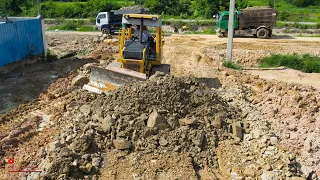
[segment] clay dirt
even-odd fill
[[[163,63],[171,64],[170,76],[158,72],[147,81],[127,84],[107,94],[97,94],[83,90],[82,85],[88,82],[91,65],[105,65],[111,63],[118,54],[118,36],[102,36],[97,33],[50,32],[47,36],[47,44],[51,54],[57,55],[48,61],[38,58],[31,64],[16,68],[0,76],[0,172],[0,179],[184,179],[260,179],[265,180],[290,179],[294,180],[305,179],[317,180],[320,176],[320,111],[319,74],[305,73],[290,69],[268,70],[234,70],[222,66],[226,52],[226,38],[219,38],[214,35],[186,35],[176,34],[166,35],[163,56]],[[304,38],[285,36],[277,36],[271,39],[241,38],[234,38],[233,61],[246,67],[258,67],[258,59],[274,54],[309,53],[316,56],[320,55],[320,38]],[[7,163],[9,159],[14,159],[14,164]],[[33,62],[36,57],[30,57]]]

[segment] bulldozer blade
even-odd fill
[[[88,84],[83,87],[83,88],[92,92],[98,93],[101,94],[102,92],[111,91],[124,84],[130,83],[138,81],[143,81],[147,79],[147,78],[146,74],[123,68],[121,68],[113,66],[109,66],[105,68],[101,67],[93,66],[91,68],[90,80]]]

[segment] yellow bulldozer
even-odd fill
[[[164,40],[163,42],[162,19],[160,15],[132,14],[124,14],[122,20],[122,27],[119,34],[119,55],[117,59],[106,67],[95,66],[91,67],[90,82],[84,86],[84,89],[94,92],[99,93],[112,90],[123,84],[138,81],[142,81],[147,79],[157,71],[163,72],[169,75],[170,71],[170,64],[161,64]],[[146,38],[145,36],[148,35],[147,27],[155,28],[155,35]]]

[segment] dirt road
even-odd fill
[[[96,33],[49,32],[47,36],[49,49],[61,56],[69,56],[61,60],[30,65],[1,77],[0,86],[2,104],[0,120],[0,179],[16,179],[23,176],[32,179],[48,174],[48,178],[65,178],[69,176],[76,178],[101,179],[164,179],[233,179],[271,177],[291,178],[304,177],[316,177],[320,172],[320,158],[319,141],[320,137],[319,90],[304,85],[311,84],[318,88],[317,76],[290,70],[273,72],[269,71],[234,71],[221,66],[225,56],[226,40],[210,35],[171,35],[165,37],[164,62],[170,64],[172,76],[187,78],[180,79],[160,77],[148,82],[126,87],[111,95],[101,96],[83,91],[78,87],[70,86],[77,70],[84,71],[83,64],[90,63],[104,64],[109,62],[117,52],[117,42],[105,44],[97,40]],[[252,38],[234,38],[234,61],[245,66],[256,66],[259,58],[275,53],[310,53],[316,55],[320,54],[320,38],[303,38],[278,37],[268,40],[263,40]],[[154,111],[160,117],[164,116],[171,128],[159,131],[144,126]],[[116,136],[132,142],[133,147],[129,150],[119,151],[114,146],[114,141]],[[9,170],[17,168],[34,166],[43,171],[42,173],[8,173]],[[8,164],[8,158],[15,158],[16,166]],[[202,86],[199,82],[203,82],[207,87]],[[15,81],[19,86],[10,83]],[[183,122],[191,123],[186,126]],[[178,163],[182,168],[177,168]]]

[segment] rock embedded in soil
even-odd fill
[[[89,148],[92,141],[92,137],[87,135],[83,135],[79,138],[78,138],[71,143],[70,146],[71,149],[76,152],[87,152],[85,151]]]
[[[156,128],[160,130],[162,130],[168,128],[168,125],[165,119],[155,110],[149,115],[149,117],[147,123],[147,127],[152,128]]]
[[[263,172],[261,176],[261,179],[264,180],[279,180],[279,178],[276,172],[270,171],[265,171],[267,172]]]
[[[116,149],[121,150],[129,149],[131,147],[131,143],[127,140],[120,138],[119,139],[113,140],[113,144]]]
[[[182,125],[191,125],[196,124],[197,121],[196,121],[195,117],[184,117],[186,118],[179,119],[179,124]]]
[[[233,135],[234,135],[240,138],[241,140],[243,138],[243,134],[241,124],[238,120],[238,122],[234,122],[232,125],[232,131]]]

